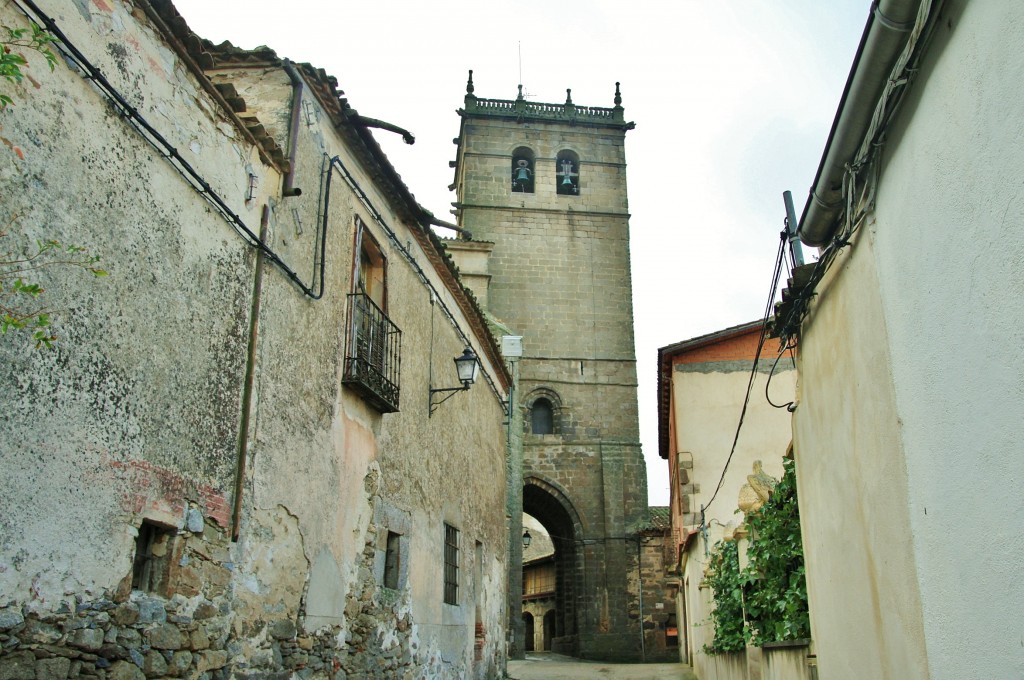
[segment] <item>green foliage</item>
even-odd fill
[[[4,36],[0,41],[0,77],[11,83],[18,84],[26,77],[22,69],[28,67],[28,63],[24,56],[15,50],[19,48],[33,50],[44,56],[51,71],[55,68],[57,60],[56,56],[48,46],[55,39],[33,22],[29,27],[19,28],[14,28],[4,25],[0,26]],[[13,99],[7,94],[0,91],[0,111],[13,103]]]
[[[746,638],[743,611],[743,589],[745,578],[739,567],[737,543],[731,542],[718,542],[710,554],[708,571],[705,580],[706,585],[710,586],[714,594],[715,606],[711,616],[714,627],[714,637],[711,645],[705,645],[704,651],[709,654],[717,654],[744,651],[746,643]]]
[[[712,615],[715,631],[713,644],[704,648],[708,654],[742,651],[747,642],[758,645],[770,642],[809,638],[810,630],[803,555],[795,481],[794,461],[786,459],[784,463],[784,474],[766,503],[758,510],[747,514],[746,523],[751,539],[747,552],[748,566],[740,571],[737,544],[733,542],[719,542],[711,554],[706,582],[713,590],[716,608]]]
[[[752,630],[752,641],[757,644],[810,637],[810,633],[804,563],[793,460],[785,459],[784,474],[767,502],[759,509],[747,515],[746,521],[752,540],[748,551],[750,584],[745,601],[747,618]]]
[[[22,331],[31,335],[36,347],[51,347],[57,339],[51,328],[51,311],[42,304],[45,289],[34,278],[41,270],[56,267],[68,267],[82,269],[97,277],[107,276],[107,272],[95,266],[99,260],[98,256],[88,254],[85,248],[77,245],[65,245],[55,240],[36,241],[35,247],[26,254],[20,255],[10,252],[0,252],[0,334],[6,335],[10,331]],[[0,232],[0,238],[6,237],[6,232]]]

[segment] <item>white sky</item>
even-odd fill
[[[335,76],[356,111],[409,129],[418,139],[411,147],[389,132],[373,132],[418,201],[443,219],[450,219],[452,161],[468,69],[473,69],[477,97],[515,99],[519,81],[533,101],[562,103],[568,87],[577,105],[613,106],[614,83],[620,80],[626,117],[637,125],[626,137],[641,442],[647,459],[650,503],[669,504],[667,463],[658,456],[656,394],[657,348],[761,317],[766,301],[784,213],[782,191],[793,191],[798,216],[802,210],[870,7],[869,0],[638,0],[630,4],[605,0],[503,0],[361,0],[175,0],[175,5],[199,36],[249,49],[265,43],[281,57],[312,64]]]

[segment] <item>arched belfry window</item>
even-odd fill
[[[554,434],[554,411],[552,403],[548,399],[540,398],[533,402],[530,415],[531,417],[531,433],[539,435],[550,434]]]
[[[556,193],[562,195],[577,195],[579,191],[580,168],[578,154],[568,150],[563,150],[558,153],[556,160]]]
[[[513,192],[530,193],[534,193],[534,154],[528,147],[519,147],[513,152],[511,166],[511,187]]]

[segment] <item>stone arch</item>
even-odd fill
[[[523,512],[530,515],[540,522],[551,537],[554,550],[556,587],[553,626],[550,636],[551,651],[575,656],[579,655],[579,623],[584,611],[583,594],[580,581],[584,566],[582,548],[584,528],[579,515],[565,490],[555,482],[545,479],[538,475],[529,475],[524,478],[523,495]]]
[[[551,647],[553,636],[553,630],[555,626],[555,609],[550,609],[545,612],[542,621],[542,651],[551,651]]]
[[[529,612],[523,612],[522,616],[524,623],[524,628],[525,632],[524,637],[524,649],[527,653],[535,650],[535,625],[534,616]]]

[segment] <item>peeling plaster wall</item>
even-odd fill
[[[312,280],[324,156],[340,158],[394,234],[393,241],[336,172],[328,215],[323,299],[312,301],[269,262],[257,279],[255,252],[77,75],[60,62],[53,74],[29,54],[39,88],[13,88],[18,105],[0,117],[0,211],[19,247],[41,237],[89,246],[111,275],[98,281],[79,271],[48,271],[43,282],[61,312],[56,350],[37,352],[15,335],[0,337],[0,355],[13,370],[0,375],[0,406],[5,414],[0,497],[0,670],[98,675],[104,669],[160,675],[207,673],[213,678],[305,669],[313,678],[383,672],[413,677],[488,678],[504,674],[507,613],[506,437],[502,399],[483,379],[428,416],[428,387],[455,384],[452,360],[466,345],[439,307],[444,302],[483,358],[482,343],[430,261],[378,185],[379,171],[365,168],[322,110],[300,125],[294,179],[302,196],[280,198],[281,175],[267,167],[136,7],[110,0],[65,8],[53,17],[73,41],[201,173],[255,232],[267,205],[266,241],[306,282]],[[402,331],[401,412],[383,415],[341,383],[357,215],[380,244],[387,260],[388,316]],[[218,70],[217,81],[232,82],[281,148],[288,148],[291,83],[281,68]],[[157,594],[130,590],[137,529],[144,518],[170,529],[167,586]],[[460,530],[458,605],[442,604],[445,522]],[[402,577],[396,590],[382,587],[388,531],[402,534]],[[253,390],[247,431],[239,434],[252,310],[256,313]],[[239,436],[246,441],[238,541],[229,540]],[[437,304],[397,244],[407,248],[440,296]],[[21,26],[23,17],[4,4],[0,21]],[[245,201],[251,173],[256,175],[256,197]],[[37,661],[33,651],[43,642],[53,648]],[[311,110],[320,108],[306,86],[304,97]]]
[[[235,448],[253,253],[98,95],[61,61],[51,74],[37,54],[29,54],[30,73],[39,85],[6,86],[17,102],[0,119],[6,147],[0,147],[0,220],[8,231],[3,250],[21,251],[39,238],[87,246],[110,276],[99,280],[78,269],[52,268],[40,273],[59,339],[54,351],[36,351],[21,335],[7,334],[0,343],[0,396],[4,416],[0,487],[0,580],[4,594],[31,595],[32,602],[45,609],[70,592],[98,593],[117,584],[131,569],[132,529],[145,515],[181,527],[187,500],[200,505],[205,514],[225,524]],[[76,43],[151,122],[196,165],[245,220],[258,225],[260,200],[245,203],[246,167],[261,168],[256,152],[233,137],[194,81],[153,31],[139,24],[124,4],[92,5],[89,20],[69,6],[57,19]],[[4,24],[21,26],[25,19],[6,4],[0,10]],[[261,169],[270,185],[274,174]]]

